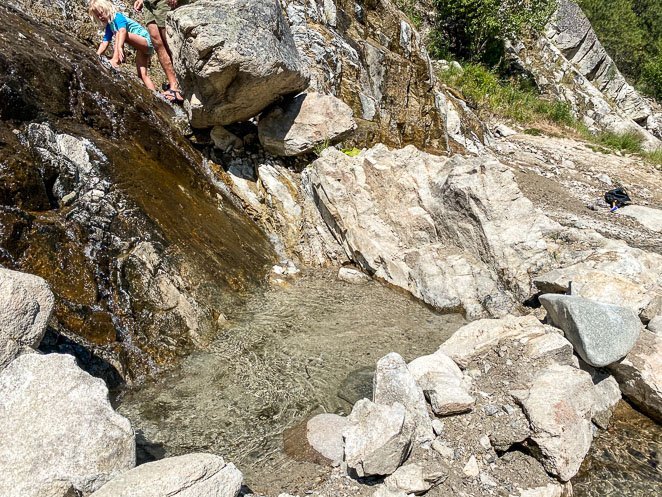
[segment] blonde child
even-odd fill
[[[110,63],[117,68],[121,63],[125,62],[124,45],[128,44],[136,50],[136,63],[138,75],[148,89],[155,91],[155,86],[149,76],[148,71],[149,60],[154,51],[150,36],[146,29],[138,23],[119,12],[110,0],[91,0],[88,9],[89,15],[103,26],[105,30],[103,40],[96,53],[101,56],[105,53],[113,37],[117,35],[114,44],[114,51]]]

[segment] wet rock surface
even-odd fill
[[[239,302],[238,296],[260,280],[260,274],[273,256],[266,237],[205,181],[201,158],[170,125],[172,111],[145,90],[99,64],[89,49],[65,34],[55,32],[6,7],[0,7],[0,83],[4,91],[0,111],[1,169],[0,174],[0,264],[41,276],[50,284],[55,296],[55,307],[44,347],[48,350],[74,351],[89,369],[115,385],[123,381],[132,381],[167,364],[213,335],[218,315]]]

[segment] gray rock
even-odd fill
[[[314,151],[316,147],[327,146],[341,140],[356,128],[352,110],[349,106],[334,96],[309,92],[298,95],[292,99],[276,105],[261,116],[258,125],[258,134],[260,142],[269,153],[279,156],[293,156],[305,154]]]
[[[356,403],[348,419],[349,426],[343,431],[344,448],[345,454],[344,459],[348,467],[356,472],[357,476],[361,477],[375,475],[390,475],[403,463],[410,451],[414,426],[406,418],[407,412],[403,405],[398,403],[389,406],[376,404],[365,398]]]
[[[210,137],[213,142],[215,147],[225,152],[232,150],[238,150],[243,149],[243,141],[238,137],[226,129],[222,126],[215,126],[210,133]]]
[[[0,371],[6,367],[16,356],[25,351],[38,346],[45,333],[48,320],[52,312],[54,304],[54,297],[47,283],[41,277],[0,268]]]
[[[93,493],[91,497],[215,497],[236,497],[239,493],[243,479],[242,473],[231,463],[226,463],[221,457],[210,454],[188,454],[183,456],[167,458],[139,466],[114,479]]]
[[[612,414],[615,407],[621,399],[621,392],[617,381],[613,376],[595,371],[587,371],[591,374],[594,385],[594,402],[592,406],[592,421],[599,427],[606,430],[609,426]]]
[[[422,443],[434,440],[434,436],[430,417],[428,413],[425,398],[422,390],[409,370],[403,358],[398,353],[390,353],[378,361],[374,379],[373,400],[376,404],[387,405],[399,403],[405,407],[411,420],[415,426],[415,440]]]
[[[113,411],[108,398],[108,391],[103,381],[93,377],[78,368],[72,356],[56,354],[47,355],[27,354],[15,359],[0,375],[0,480],[0,494],[4,497],[43,497],[45,488],[65,489],[68,483],[78,491],[88,494],[135,465],[135,444],[133,431],[128,420]]]
[[[662,212],[661,210],[639,205],[631,205],[620,208],[617,212],[621,215],[625,215],[634,218],[641,224],[652,231],[658,232],[662,232]]]
[[[324,413],[313,417],[307,423],[307,440],[311,447],[324,457],[335,464],[342,462],[343,458],[343,443],[342,432],[348,425],[348,421],[346,417],[328,413]]]
[[[596,302],[580,297],[551,294],[546,294],[539,297],[540,301],[547,311],[553,325],[563,330],[567,339],[572,343],[579,356],[590,365],[597,367],[602,367],[610,364],[624,357],[633,347],[641,330],[641,323],[638,316],[629,308]]]
[[[180,7],[168,16],[168,35],[174,59],[174,65],[185,92],[186,99],[185,106],[193,127],[206,127],[246,120],[256,115],[281,96],[304,90],[308,84],[308,77],[304,72],[289,26],[284,18],[280,3],[272,0],[230,0],[222,2],[211,0],[200,0],[194,3]]]
[[[644,329],[630,353],[622,361],[609,365],[609,370],[619,383],[622,393],[631,400],[641,409],[658,421],[662,421],[662,336]]]
[[[658,315],[651,319],[647,326],[647,329],[652,332],[656,334],[661,334],[662,332],[662,315]]]
[[[591,445],[593,434],[591,426],[592,411],[595,401],[594,385],[589,374],[571,366],[555,364],[541,371],[536,377],[528,390],[511,392],[521,405],[530,423],[533,433],[532,438],[541,450],[543,465],[548,472],[558,476],[560,480],[567,481],[576,474]]]
[[[377,486],[377,488],[371,497],[409,497],[407,493],[403,491],[398,489],[394,489],[390,488],[383,484]]]

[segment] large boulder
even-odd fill
[[[641,409],[659,421],[662,421],[662,336],[647,330],[643,330],[637,342],[630,352],[622,361],[610,365],[609,369],[618,382],[624,395],[634,402]]]
[[[276,105],[261,116],[258,125],[258,134],[260,142],[267,151],[277,156],[293,156],[300,155],[314,151],[318,147],[326,146],[340,140],[356,128],[352,110],[349,106],[334,96],[311,92],[301,94]]]
[[[114,479],[95,492],[91,497],[201,497],[236,497],[239,493],[243,480],[243,474],[231,463],[226,463],[221,457],[210,454],[194,454],[168,458],[142,465],[131,470]]]
[[[521,391],[513,391],[513,395],[521,405],[529,421],[533,431],[531,438],[541,450],[542,456],[541,462],[548,472],[557,476],[561,481],[567,481],[576,474],[591,445],[593,435],[591,421],[595,400],[594,386],[588,373],[568,365],[552,365],[539,373],[527,390]]]
[[[348,467],[360,477],[376,475],[390,475],[401,465],[408,455],[412,444],[413,424],[407,418],[407,412],[404,406],[398,403],[388,406],[376,404],[366,399],[362,399],[354,405],[353,409],[348,419],[349,426],[343,430],[345,461]]]
[[[415,425],[415,439],[419,442],[427,442],[433,440],[434,436],[430,417],[427,410],[427,406],[423,392],[412,374],[408,369],[404,360],[398,353],[390,353],[378,361],[374,378],[373,399],[375,403],[383,405],[402,404],[408,412],[408,416]]]
[[[6,367],[14,358],[22,352],[38,346],[46,331],[46,327],[54,306],[54,298],[49,286],[41,277],[0,268],[0,371]]]
[[[354,157],[329,148],[304,173],[303,178],[325,221],[350,258],[366,272],[405,289],[439,310],[462,311],[470,318],[505,315],[532,295],[531,276],[555,265],[553,252],[557,247],[547,236],[562,229],[534,207],[519,189],[510,168],[494,160],[485,158],[443,157],[426,154],[410,146],[400,150],[390,150],[380,144]]]
[[[563,330],[565,336],[573,345],[579,356],[590,365],[597,367],[604,367],[626,356],[636,342],[642,327],[639,318],[632,309],[613,305],[596,302],[580,297],[551,294],[546,294],[538,298],[547,311],[549,319],[553,325]]]
[[[256,115],[283,95],[300,92],[308,86],[308,77],[304,72],[289,26],[284,18],[280,3],[273,0],[202,0],[182,6],[168,16],[168,35],[174,58],[174,65],[186,94],[185,106],[189,114],[191,125],[197,128],[228,124],[246,120]]]
[[[27,354],[14,360],[0,375],[0,477],[0,495],[7,497],[41,497],[46,494],[45,489],[59,488],[68,483],[81,493],[89,494],[123,472],[135,467],[135,443],[133,431],[128,420],[115,412],[108,399],[108,391],[103,381],[91,376],[77,367],[73,356],[56,354],[47,355]]]

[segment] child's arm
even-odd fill
[[[105,41],[103,41],[99,46],[98,50],[97,51],[97,55],[101,56],[102,55],[105,53],[109,45],[109,42]]]
[[[116,32],[115,51],[115,57],[119,64],[125,62],[125,57],[123,48],[127,37],[127,30],[124,28],[121,29]]]

